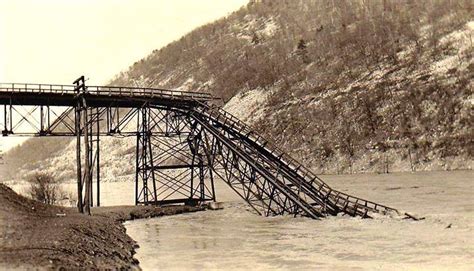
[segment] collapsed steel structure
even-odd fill
[[[215,200],[214,178],[218,178],[224,181],[259,214],[267,216],[290,214],[316,218],[344,213],[354,216],[369,217],[372,212],[386,213],[398,210],[334,190],[304,166],[260,136],[238,119],[213,104],[214,98],[210,94],[149,88],[86,86],[83,75],[71,85],[5,84],[0,84],[0,104],[4,106],[2,136],[76,136],[78,210],[89,213],[93,202],[93,181],[95,177],[97,194],[96,205],[100,205],[100,136],[136,136],[135,204],[183,204],[196,205]],[[22,126],[28,126],[27,131],[20,131]],[[35,122],[34,114],[40,118]],[[57,112],[57,107],[62,107],[61,111]],[[18,109],[27,106],[27,110]]]

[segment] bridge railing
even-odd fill
[[[159,98],[159,97],[175,99],[186,99],[203,101],[207,101],[215,99],[211,94],[207,93],[185,91],[169,90],[167,89],[153,88],[127,87],[113,86],[86,86],[86,91],[84,92],[91,95],[112,96],[117,96],[127,98],[134,98],[138,97],[145,98]],[[21,93],[28,93],[67,94],[73,95],[77,93],[76,86],[74,85],[37,84],[29,83],[0,83],[0,92]]]
[[[202,104],[202,112],[206,113],[227,126],[236,130],[241,134],[245,135],[261,147],[278,159],[292,170],[299,174],[304,179],[317,186],[320,191],[330,197],[338,203],[342,199],[341,205],[348,201],[352,203],[356,208],[368,208],[377,211],[393,211],[397,212],[397,210],[371,201],[352,196],[348,194],[333,189],[315,174],[295,159],[256,133],[246,124],[231,114],[218,107],[211,107],[205,104]]]
[[[212,95],[208,93],[172,90],[156,88],[144,88],[128,87],[106,86],[87,86],[87,92],[91,94],[102,95],[114,96],[116,95],[120,96],[135,97],[152,97],[150,98],[159,97],[184,98],[202,100],[209,100],[214,99]]]
[[[53,93],[68,94],[72,94],[76,93],[75,86],[71,85],[66,85],[44,84],[40,84],[18,83],[0,83],[0,92],[23,93]]]

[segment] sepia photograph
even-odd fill
[[[299,270],[474,270],[474,0],[7,0],[0,0],[0,270]]]

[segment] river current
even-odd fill
[[[452,172],[402,173],[384,175],[368,174],[323,177],[332,187],[424,217],[422,221],[403,220],[384,216],[373,219],[364,219],[348,217],[330,217],[320,220],[288,217],[262,217],[253,213],[249,207],[222,185],[218,185],[218,200],[226,203],[223,210],[202,212],[126,222],[127,233],[141,245],[136,255],[143,270],[332,270],[471,270],[474,265],[474,174],[470,171]]]
[[[333,188],[423,217],[421,221],[405,220],[383,216],[367,219],[347,217],[330,217],[320,220],[298,217],[262,217],[257,215],[221,181],[216,180],[217,200],[224,203],[224,210],[193,213],[125,222],[127,232],[140,246],[135,256],[140,262],[140,267],[145,270],[474,270],[474,171],[455,171],[451,172],[428,172],[381,174],[330,175],[321,177]],[[129,205],[134,203],[134,182],[101,183],[101,205]],[[25,193],[26,184],[9,184],[16,192]],[[71,182],[62,187],[74,195],[75,184]]]

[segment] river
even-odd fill
[[[474,266],[474,208],[473,185],[474,175],[472,171],[449,172],[399,173],[385,175],[369,174],[334,176],[323,176],[331,186],[427,218],[421,221],[404,220],[387,217],[379,217],[375,219],[363,219],[347,217],[331,217],[320,220],[286,217],[261,217],[252,213],[245,203],[232,196],[229,191],[222,188],[220,201],[226,201],[225,210],[211,211],[126,222],[127,233],[140,244],[136,257],[144,270],[327,270],[434,270],[471,270]]]
[[[422,221],[403,220],[384,216],[373,219],[365,219],[346,217],[329,217],[321,220],[287,217],[262,217],[257,215],[224,184],[216,179],[216,185],[218,201],[225,202],[224,210],[202,212],[126,222],[127,233],[140,244],[136,256],[143,270],[336,270],[474,270],[474,173],[470,171],[454,171],[450,172],[432,172],[377,174],[333,175],[321,176],[334,188],[383,204],[424,217]],[[114,205],[133,204],[134,186],[132,182],[102,183],[101,190],[102,205]],[[12,185],[15,190],[23,193],[25,185]],[[71,183],[64,186],[65,190],[74,191],[75,185]]]

